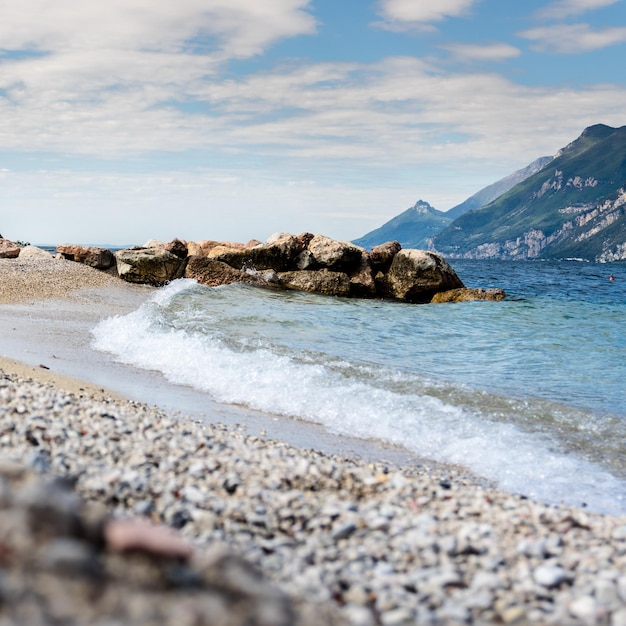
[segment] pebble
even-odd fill
[[[538,566],[533,573],[534,580],[540,585],[547,588],[555,588],[565,583],[571,582],[572,578],[571,574],[561,567],[557,566],[546,566]]]
[[[0,623],[95,623],[228,624],[311,626],[315,624],[366,626],[430,624],[626,624],[626,520],[543,504],[480,485],[454,469],[422,466],[400,468],[297,449],[281,442],[247,435],[244,428],[201,424],[136,403],[75,396],[0,372],[0,561],[3,565],[2,589],[8,580],[27,597],[42,598],[28,606],[0,603]],[[93,573],[109,586],[117,604],[99,605],[97,617],[87,603]],[[128,582],[132,579],[149,581],[160,590],[156,599]],[[34,575],[35,568],[54,573],[58,580]],[[92,506],[102,512],[89,518],[83,510]],[[16,551],[25,558],[7,560],[6,551]],[[228,598],[248,597],[237,609]],[[60,600],[73,598],[67,609]]]

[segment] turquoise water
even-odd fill
[[[136,367],[161,371],[172,383],[191,386],[221,403],[323,424],[331,432],[400,443],[420,456],[462,465],[512,491],[556,503],[562,502],[610,513],[626,513],[626,333],[626,265],[604,265],[575,262],[517,262],[455,261],[452,265],[467,286],[503,287],[509,295],[505,301],[412,306],[389,302],[327,298],[304,293],[264,291],[240,284],[208,289],[188,280],[175,281],[130,315],[104,320],[94,331],[94,347]]]

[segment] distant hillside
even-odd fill
[[[491,202],[540,170],[554,158],[549,156],[545,156],[537,159],[529,165],[490,185],[481,190],[460,204],[447,211],[445,215],[449,217],[453,220],[468,212],[482,207]]]
[[[429,239],[444,229],[452,220],[444,213],[433,208],[429,203],[419,200],[415,205],[384,224],[379,228],[352,242],[367,249],[388,241],[397,240],[405,248],[416,248],[420,249],[427,248]]]
[[[580,137],[561,150],[549,164],[484,207],[464,214],[433,238],[433,245],[436,250],[451,258],[495,258],[504,259],[577,258],[600,261],[626,260],[626,126],[617,129],[600,124],[586,128]]]
[[[442,231],[455,219],[466,212],[484,206],[522,181],[534,174],[553,158],[551,157],[541,157],[529,165],[479,191],[462,203],[445,212],[434,209],[429,203],[420,200],[412,207],[393,218],[382,226],[353,241],[357,245],[367,248],[392,240],[398,240],[404,248],[428,248],[430,244],[430,239]]]

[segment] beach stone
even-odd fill
[[[0,238],[0,258],[17,258],[20,254],[21,248],[16,244],[8,240]]]
[[[106,248],[89,246],[85,246],[70,244],[62,244],[57,246],[56,250],[60,254],[67,260],[73,261],[87,265],[96,269],[105,270],[111,268],[115,263],[115,258],[112,252]]]
[[[570,614],[572,615],[586,624],[596,624],[596,602],[591,596],[583,596],[576,599],[570,604]]]
[[[626,626],[626,608],[621,608],[612,614],[610,622],[611,626]]]
[[[465,287],[450,265],[439,255],[429,251],[410,249],[403,249],[396,254],[386,275],[378,280],[379,288],[383,294],[394,299],[417,303],[423,303],[430,302],[436,293]]]
[[[114,254],[119,277],[128,282],[144,284],[161,285],[176,279],[182,277],[185,271],[186,261],[163,249],[157,248],[137,248],[118,251]]]
[[[570,572],[559,566],[544,565],[536,568],[533,573],[533,577],[536,583],[547,588],[553,588],[558,587],[563,584],[572,582],[573,577]]]

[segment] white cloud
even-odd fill
[[[567,17],[580,15],[587,12],[613,5],[623,0],[556,0],[541,10],[537,11],[536,16],[542,19],[562,19]]]
[[[122,158],[145,154],[197,151],[220,161],[236,158],[268,159],[293,160],[307,168],[310,158],[327,174],[341,164],[348,169],[357,163],[371,167],[407,167],[467,158],[519,159],[519,154],[527,154],[531,161],[550,138],[554,149],[561,147],[558,139],[571,140],[571,133],[582,130],[580,120],[618,122],[623,113],[624,89],[609,86],[599,89],[532,88],[520,86],[495,74],[445,72],[417,58],[390,58],[374,64],[339,63],[304,64],[234,79],[214,75],[209,79],[199,79],[205,67],[193,57],[166,56],[160,73],[149,63],[144,74],[124,68],[122,58],[102,60],[109,76],[118,67],[119,83],[108,90],[101,87],[102,72],[64,72],[61,56],[6,64],[0,71],[0,89],[11,83],[9,99],[0,98],[0,129],[4,150],[35,151]],[[199,103],[196,112],[175,105],[177,101]],[[18,83],[22,67],[28,79]]]
[[[581,53],[604,48],[613,45],[626,42],[626,27],[615,27],[598,30],[592,30],[589,24],[559,24],[551,26],[534,28],[518,33],[523,37],[534,42],[533,50],[553,52],[564,54]]]
[[[522,52],[516,47],[506,43],[497,43],[481,45],[462,44],[458,43],[442,47],[446,50],[455,58],[460,61],[504,61],[508,59],[519,57]]]
[[[466,15],[471,7],[478,1],[475,0],[380,0],[380,13],[384,20],[387,27],[400,29],[405,28],[417,27],[441,21],[449,17],[457,17]]]
[[[246,0],[182,0],[175,2],[168,0],[109,0],[82,4],[79,11],[74,0],[23,0],[3,7],[0,25],[0,41],[4,50],[41,50],[45,51],[92,50],[182,51],[193,38],[203,35],[216,36],[221,55],[229,57],[244,57],[259,53],[280,38],[315,32],[315,20],[306,10],[311,0],[265,0],[259,3]]]

